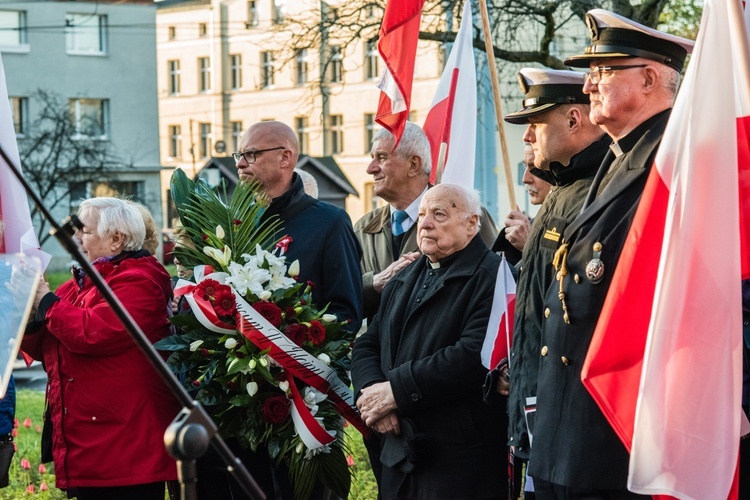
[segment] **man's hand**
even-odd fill
[[[517,249],[522,251],[527,240],[530,228],[530,221],[528,217],[519,211],[514,210],[509,213],[505,221],[505,234],[506,240],[512,244]]]
[[[379,420],[374,424],[372,428],[377,432],[382,434],[391,433],[396,435],[400,435],[400,427],[398,417],[396,412],[392,411]]]
[[[381,293],[384,287],[392,277],[402,270],[415,260],[421,255],[419,252],[410,252],[403,255],[399,259],[395,261],[385,269],[379,273],[373,276],[373,288],[377,293]]]
[[[377,422],[393,411],[397,409],[395,399],[389,382],[381,382],[362,389],[360,398],[357,401],[357,405],[360,411],[362,419],[367,426],[374,428]],[[393,425],[386,423],[384,426]]]
[[[510,385],[509,378],[508,364],[504,364],[500,369],[500,375],[497,382],[496,388],[497,392],[504,396],[509,396],[509,389]]]

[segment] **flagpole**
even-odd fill
[[[487,58],[492,85],[494,99],[496,119],[500,136],[501,147],[503,156],[503,164],[511,209],[515,209],[517,205],[513,184],[504,125],[502,106],[500,98],[499,79],[498,79],[491,36],[486,0],[479,0]]]

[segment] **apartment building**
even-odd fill
[[[57,186],[60,191],[72,190],[66,201],[54,207],[53,215],[60,219],[76,208],[79,199],[93,195],[119,193],[132,196],[150,209],[158,223],[162,223],[162,192],[160,182],[159,134],[157,108],[155,19],[156,7],[151,0],[99,0],[95,1],[24,1],[0,3],[0,46],[19,144],[23,142],[41,110],[41,104],[35,97],[37,89],[57,94],[68,107],[77,138],[95,141],[110,152],[114,163],[122,164],[116,171],[115,180],[104,185],[98,178],[81,178],[73,185]],[[54,256],[50,266],[59,267],[71,259],[51,238],[42,248]]]
[[[384,69],[377,50],[377,26],[382,18],[382,11],[369,7],[366,15],[373,16],[375,27],[370,40],[362,39],[346,46],[339,45],[335,33],[328,33],[326,47],[293,51],[289,49],[293,34],[287,28],[289,19],[319,19],[325,6],[317,0],[165,0],[157,3],[158,84],[161,153],[163,165],[182,168],[190,174],[197,172],[214,156],[223,156],[237,150],[241,135],[251,124],[263,120],[277,120],[287,123],[297,131],[302,153],[315,157],[332,156],[358,191],[360,197],[348,196],[346,209],[354,220],[382,202],[373,196],[371,177],[365,172],[369,159],[370,141],[378,126],[374,121],[379,95],[376,85]],[[420,41],[412,91],[411,120],[422,125],[430,106],[442,71],[445,55],[439,43]],[[494,163],[488,176],[477,176],[480,190],[498,192]],[[491,158],[497,157],[495,124],[490,122]],[[510,140],[520,143],[523,130],[509,131]],[[512,147],[512,159],[521,160],[521,147]],[[330,57],[330,63],[321,71],[321,53]],[[519,198],[525,192],[519,187]]]

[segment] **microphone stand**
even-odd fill
[[[181,495],[184,500],[193,500],[197,498],[196,483],[196,460],[205,453],[210,443],[227,466],[227,471],[232,474],[245,492],[253,499],[266,499],[265,495],[239,459],[234,455],[218,433],[217,427],[200,403],[194,400],[179,382],[143,332],[98,272],[85,257],[73,236],[77,228],[82,230],[83,226],[76,216],[68,216],[63,227],[59,225],[0,145],[0,155],[5,161],[28,195],[34,202],[44,217],[52,226],[51,233],[80,265],[118,317],[163,381],[181,404],[183,408],[167,429],[164,436],[166,449],[177,461]]]

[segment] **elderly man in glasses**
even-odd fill
[[[587,13],[586,18],[592,41],[583,54],[565,60],[567,65],[590,68],[582,90],[591,98],[590,120],[610,136],[613,142],[598,171],[579,215],[562,233],[561,245],[555,257],[556,274],[544,300],[534,436],[529,463],[529,474],[533,477],[537,499],[579,498],[596,499],[617,499],[638,498],[626,488],[629,457],[626,449],[581,381],[581,370],[632,220],[668,119],[686,56],[692,49],[693,42],[648,28],[611,12],[595,9]]]

